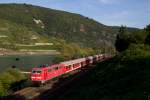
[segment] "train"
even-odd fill
[[[48,81],[52,79],[63,75],[72,71],[80,69],[80,68],[88,66],[99,61],[101,61],[109,58],[110,57],[105,54],[100,54],[98,55],[90,56],[82,58],[72,60],[61,62],[57,64],[49,65],[43,65],[32,68],[30,78],[32,82],[32,84],[36,84],[40,85],[38,84],[42,85],[46,83]]]

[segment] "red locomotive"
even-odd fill
[[[43,84],[47,81],[52,79],[53,78],[57,77],[63,74],[70,72],[74,70],[76,70],[82,67],[84,67],[93,63],[101,60],[104,59],[105,55],[103,54],[99,55],[90,56],[85,58],[81,58],[73,60],[62,62],[58,64],[50,65],[44,65],[37,67],[33,68],[31,74],[31,81],[34,83],[38,83]]]

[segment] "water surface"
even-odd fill
[[[49,55],[28,55],[26,56],[1,56],[0,59],[0,72],[1,72],[7,69],[8,68],[12,67],[13,66],[22,70],[26,71],[30,71],[31,69],[32,68],[39,65],[44,64],[52,64],[52,58],[53,60],[55,56]]]

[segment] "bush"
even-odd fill
[[[15,77],[10,74],[5,72],[6,73],[1,74],[1,75],[0,79],[4,87],[4,89],[9,89],[11,84],[16,81]]]
[[[1,81],[0,82],[0,96],[3,96],[7,94],[5,94],[6,92]]]
[[[21,80],[26,78],[25,77],[24,75],[20,73],[18,69],[9,69],[5,71],[7,72],[5,73],[8,73],[13,76],[16,82]]]
[[[127,51],[122,52],[122,54],[120,54],[121,59],[123,60],[127,59],[125,60],[130,60],[138,58],[145,58],[150,57],[150,53],[149,50],[150,50],[149,46],[142,44],[133,44],[131,45],[130,45],[129,49],[125,50]]]
[[[21,81],[25,79],[25,76],[18,71],[20,70],[14,69],[7,69],[6,71],[1,74],[0,75],[0,96],[2,96],[7,95],[7,91],[11,88],[12,88],[12,85],[15,86],[14,84]]]

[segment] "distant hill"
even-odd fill
[[[118,31],[118,27],[107,26],[97,22],[94,20],[84,16],[77,14],[52,9],[36,6],[25,4],[0,4],[0,37],[1,39],[0,44],[4,44],[2,45],[13,43],[29,44],[33,44],[37,42],[49,42],[51,37],[60,38],[65,40],[69,42],[74,42],[78,44],[83,47],[102,48],[103,48],[108,45],[111,46],[114,44],[115,37]],[[133,30],[135,30],[135,28],[128,28],[129,32]]]

